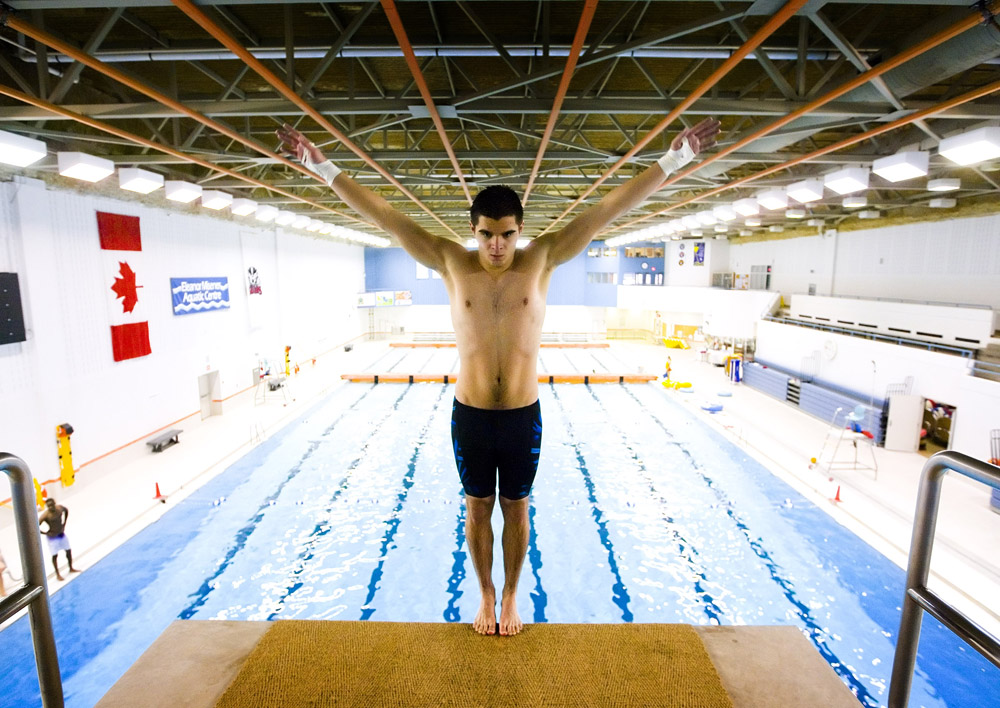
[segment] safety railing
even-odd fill
[[[918,645],[923,611],[930,614],[1000,669],[1000,641],[953,607],[927,587],[941,488],[944,476],[949,471],[957,472],[995,488],[1000,488],[1000,468],[960,453],[947,451],[933,455],[924,466],[917,502],[908,564],[905,595],[892,672],[888,702],[889,708],[905,708],[908,702]]]
[[[62,686],[48,600],[47,585],[40,539],[37,526],[33,484],[31,473],[23,460],[11,454],[0,452],[0,469],[7,474],[11,485],[11,495],[23,574],[23,585],[8,596],[0,600],[0,622],[4,622],[24,609],[28,609],[42,703],[42,708],[63,708],[64,702]]]

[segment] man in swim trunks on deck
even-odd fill
[[[66,555],[70,574],[80,572],[73,567],[72,553],[69,540],[65,533],[65,529],[69,513],[66,507],[56,504],[55,499],[49,498],[46,502],[46,508],[39,518],[39,526],[46,523],[47,529],[42,530],[46,534],[53,566],[58,580],[63,581],[63,577],[60,573],[57,560],[59,551],[64,551]]]
[[[492,582],[493,532],[491,521],[499,479],[499,501],[504,521],[502,536],[505,578],[501,596],[500,635],[515,635],[524,627],[516,606],[516,590],[529,539],[529,495],[538,462],[542,425],[538,399],[537,364],[548,287],[554,268],[580,254],[606,226],[653,194],[669,174],[715,143],[720,127],[717,120],[707,119],[675,136],[669,152],[640,174],[614,189],[560,230],[535,238],[524,249],[514,250],[523,228],[523,211],[517,194],[507,187],[492,186],[479,193],[470,208],[470,227],[478,246],[471,252],[458,242],[432,234],[335,166],[302,134],[286,124],[276,132],[284,149],[321,176],[347,205],[395,238],[416,261],[440,273],[448,293],[460,360],[460,374],[456,385],[452,430],[456,462],[466,496],[466,536],[482,594],[481,606],[472,626],[479,634],[496,634],[496,590]]]

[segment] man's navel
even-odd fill
[[[465,300],[465,305],[467,308],[471,308],[472,304],[470,300],[466,299],[468,300]]]
[[[528,306],[529,302],[529,298],[525,297],[523,300],[523,304],[526,308]]]

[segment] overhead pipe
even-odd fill
[[[230,61],[238,58],[235,54],[223,49],[154,49],[150,50],[107,50],[96,52],[92,55],[107,63],[162,62],[173,61]],[[724,60],[733,56],[737,48],[715,47],[641,47],[618,54],[623,58],[698,59]],[[413,46],[413,53],[418,57],[461,58],[499,58],[499,54],[494,47],[453,45],[431,46]],[[341,58],[401,58],[405,56],[401,48],[393,45],[344,47],[337,56]],[[504,47],[510,56],[540,59],[547,55],[542,47],[525,45]],[[286,49],[278,47],[255,47],[248,50],[259,60],[284,60],[287,56]],[[323,59],[327,54],[330,47],[296,47],[293,52],[295,59]],[[838,49],[806,51],[805,58],[811,61],[836,61],[843,56]],[[766,55],[773,60],[799,60],[799,54],[796,48],[774,48],[765,50]],[[572,51],[571,45],[550,46],[547,57],[569,57]],[[49,62],[69,64],[75,60],[61,53],[48,56]],[[24,52],[23,61],[31,63],[37,61],[37,57],[27,48],[12,42]],[[876,52],[867,50],[859,54],[866,59],[871,58]],[[745,60],[757,59],[757,54],[753,51],[741,58]],[[615,47],[606,44],[591,51],[604,51]]]
[[[608,231],[618,231],[655,217],[663,215],[681,207],[698,202],[721,193],[744,185],[762,178],[823,156],[908,125],[963,104],[1000,91],[1000,80],[987,85],[971,90],[959,96],[911,114],[903,118],[885,124],[783,163],[769,167],[757,173],[739,179],[675,203],[668,207],[632,220]]]
[[[720,151],[666,179],[662,184],[661,188],[673,183],[689,175],[729,154],[738,150],[805,115],[829,102],[846,94],[914,58],[923,54],[974,27],[983,19],[981,14],[970,15],[908,49],[885,61],[836,88]],[[1000,0],[993,0],[987,9],[991,14],[1000,6]]]
[[[473,200],[454,151],[446,132],[441,118],[412,48],[395,4],[394,0],[381,0],[381,4],[406,60],[407,64],[430,115],[432,121],[452,165],[455,173],[470,205]]]
[[[271,151],[228,127],[211,119],[175,100],[111,67],[48,33],[24,21],[11,13],[2,17],[3,25],[10,28],[63,53],[77,61],[171,108],[268,157],[276,160],[318,181],[322,181],[317,175],[299,164]]]
[[[526,204],[538,173],[545,151],[550,140],[564,99],[581,53],[584,42],[597,7],[598,0],[586,0],[570,52],[567,61],[539,147],[522,199],[522,204]]]
[[[745,56],[758,47],[786,21],[807,4],[808,0],[790,0],[775,14],[730,57],[690,94],[683,100],[662,120],[638,142],[538,235],[544,234],[549,231],[624,164],[630,160],[699,98],[709,90],[740,62]]]
[[[0,84],[0,95],[4,95],[73,120],[82,124],[124,139],[130,142],[182,159],[186,161],[235,178],[252,185],[264,188],[270,191],[366,226],[372,225],[352,215],[320,204],[280,188],[200,158],[150,140],[89,117],[74,112],[45,100]]]
[[[426,206],[394,177],[303,99],[258,60],[244,47],[236,41],[189,0],[172,0],[173,4],[217,40],[235,54],[282,95],[301,109],[330,134],[380,174],[456,238],[460,238],[456,232]]]

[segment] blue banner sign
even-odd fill
[[[208,277],[206,278],[171,278],[171,284],[173,311],[175,315],[181,315],[209,311],[229,309],[230,303],[228,277]]]

